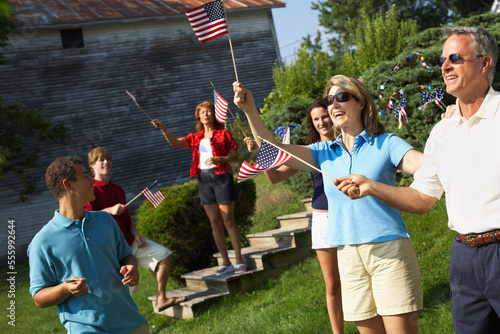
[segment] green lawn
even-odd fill
[[[155,288],[154,276],[141,268],[141,285],[134,297],[141,313],[147,318],[152,333],[188,333],[192,334],[215,333],[329,333],[330,327],[324,297],[324,286],[319,264],[314,256],[289,269],[273,280],[253,291],[226,297],[219,303],[211,307],[208,312],[192,320],[176,320],[155,314],[147,297],[154,294]],[[447,228],[447,220],[444,199],[423,216],[407,214],[403,216],[410,232],[419,261],[424,289],[424,309],[419,314],[419,333],[437,333],[444,334],[453,333],[448,281],[449,254],[454,233]],[[28,291],[29,287],[28,270],[27,263],[16,266],[16,327],[9,326],[7,317],[9,302],[7,283],[0,284],[0,308],[5,311],[0,326],[0,333],[65,333],[64,327],[60,324],[55,307],[40,309],[35,306]],[[252,232],[275,227],[275,222],[271,217],[302,210],[301,204],[298,199],[277,185],[271,187],[261,178],[257,178],[259,199],[255,225]],[[355,326],[351,323],[346,323],[345,333],[357,333]],[[181,282],[170,280],[167,289],[174,289],[181,286]],[[6,270],[2,270],[2,281],[7,278]]]

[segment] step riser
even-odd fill
[[[293,218],[291,219],[280,219],[279,218],[278,223],[281,228],[285,228],[291,225],[297,226],[297,228],[307,228],[311,226],[311,219],[309,218]]]
[[[279,237],[275,237],[269,236],[271,237],[249,237],[248,239],[251,247],[258,248],[264,248],[287,247],[291,247],[295,246],[295,242],[293,236],[289,236],[285,237],[281,236]]]

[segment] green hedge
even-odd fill
[[[145,237],[163,245],[173,251],[173,257],[171,271],[171,276],[179,278],[184,273],[216,265],[213,256],[217,251],[213,237],[210,222],[199,200],[197,181],[191,181],[184,184],[167,187],[161,189],[166,198],[155,210],[146,200],[137,211],[135,219],[138,231]],[[246,241],[246,236],[252,224],[252,217],[255,211],[256,193],[256,187],[253,179],[236,184],[239,200],[235,206],[235,217],[244,245]],[[231,248],[229,238],[227,238],[228,248]]]

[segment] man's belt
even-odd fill
[[[462,241],[466,243],[471,247],[475,247],[487,245],[488,244],[500,242],[500,230],[496,230],[494,231],[488,232],[480,234],[476,234],[464,235],[457,233],[458,238]]]

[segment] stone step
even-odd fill
[[[310,231],[306,230],[303,234],[298,235],[294,246],[274,247],[270,248],[266,247],[261,248],[253,247],[246,247],[242,249],[242,256],[247,269],[247,270],[258,269],[269,269],[277,267],[280,267],[282,262],[289,263],[288,257],[296,255],[287,255],[290,254],[294,254],[296,249],[301,248],[306,250],[311,247],[311,240]],[[233,264],[235,263],[235,255],[234,250],[228,250],[228,255]],[[224,262],[219,252],[213,255],[217,258],[219,267]]]
[[[152,301],[153,308],[155,313],[160,314],[179,319],[192,319],[196,316],[204,312],[214,303],[224,296],[229,294],[229,292],[224,292],[213,290],[203,290],[188,288],[182,288],[184,289],[172,290],[167,291],[167,298],[186,296],[187,300],[159,312],[156,308],[156,296],[151,296],[147,298]]]
[[[280,228],[284,228],[290,225],[305,227],[303,228],[311,227],[312,217],[312,212],[310,212],[304,211],[306,212],[302,212],[284,215],[276,217],[274,218],[278,220],[278,221]]]
[[[303,199],[300,201],[304,204],[305,210],[309,212],[312,211],[312,198],[305,198],[307,199]]]
[[[236,293],[249,290],[264,283],[271,277],[275,277],[280,271],[275,268],[264,270],[266,269],[256,269],[248,270],[243,273],[232,273],[224,275],[216,276],[215,273],[218,267],[212,267],[188,273],[181,276],[186,281],[186,287],[195,290],[207,290],[223,292]],[[282,267],[281,270],[286,269]]]
[[[291,223],[286,225],[286,227],[270,230],[249,234],[246,235],[249,241],[250,247],[255,248],[259,248],[290,247],[296,246],[297,242],[296,239],[300,238],[300,234],[309,233],[310,228],[304,228],[302,223],[295,223]]]

